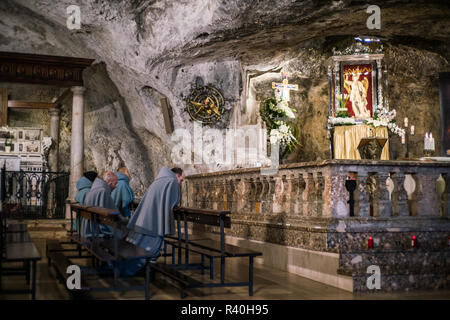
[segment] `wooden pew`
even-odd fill
[[[0,212],[1,215],[0,220],[0,291],[7,293],[30,293],[33,300],[35,299],[36,285],[36,265],[37,261],[41,260],[41,256],[35,245],[32,241],[27,231],[26,224],[13,224],[6,227],[7,222],[2,212]],[[31,285],[31,289],[21,290],[2,290],[2,279],[3,275],[25,275],[27,285]],[[3,263],[12,263],[15,262],[23,262],[23,267],[4,267]]]
[[[154,258],[148,251],[120,239],[119,238],[119,231],[122,223],[117,210],[108,209],[91,206],[83,206],[76,203],[70,203],[70,210],[75,212],[78,226],[79,228],[81,224],[81,218],[88,219],[91,223],[92,238],[88,239],[84,239],[80,233],[73,235],[71,239],[82,246],[86,250],[90,253],[93,258],[93,266],[96,267],[96,261],[114,264],[114,285],[109,290],[113,291],[140,290],[144,290],[146,299],[149,299],[150,266],[149,268],[150,261]],[[128,259],[142,259],[146,260],[145,273],[145,285],[141,286],[119,287],[118,282],[119,274],[118,263]],[[98,225],[101,223],[113,227],[113,237],[108,239],[99,238]],[[89,288],[90,291],[105,291],[105,288]]]
[[[69,258],[69,257],[64,254],[63,251],[59,251],[56,246],[52,249],[52,243],[47,247],[47,255],[49,266],[53,265],[56,275],[56,276],[60,283],[68,290],[70,299],[73,300],[86,297],[86,295],[90,292],[90,288],[85,284],[85,278],[83,272],[83,268],[81,275],[81,283],[82,285],[80,289],[73,289],[69,290],[66,283],[70,275],[67,272],[67,268],[73,264]]]
[[[231,220],[229,211],[224,211],[179,207],[175,207],[173,211],[177,224],[177,237],[165,237],[165,244],[172,246],[172,265],[160,263],[152,264],[150,269],[162,273],[176,281],[183,281],[183,288],[214,287],[245,286],[249,286],[249,295],[253,296],[253,263],[254,257],[262,255],[262,253],[251,250],[245,249],[225,243],[225,228],[231,228]],[[234,257],[249,257],[249,278],[248,282],[225,282],[225,273],[226,259]],[[210,258],[210,280],[214,278],[213,267],[213,260],[220,257],[221,263],[220,282],[199,282],[193,279],[189,282],[189,277],[183,275],[182,270],[195,269],[197,266],[203,273],[205,268],[204,261],[204,257]],[[220,227],[220,241],[216,241],[203,237],[193,237],[188,234],[188,223],[193,223]],[[200,266],[189,263],[189,252],[196,253],[201,255],[201,261]],[[174,249],[178,249],[178,264],[175,264]],[[185,264],[182,263],[182,250],[185,250]],[[184,232],[182,232],[181,221],[184,221]],[[184,297],[184,291],[182,290],[182,297]],[[172,273],[167,273],[169,268]]]

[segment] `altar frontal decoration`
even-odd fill
[[[272,87],[279,90],[275,90],[272,97],[265,99],[261,104],[260,112],[262,119],[266,124],[266,125],[271,146],[272,145],[279,143],[281,151],[280,154],[281,158],[292,151],[298,142],[295,136],[298,135],[298,129],[294,121],[296,118],[295,114],[296,110],[289,107],[288,103],[289,99],[289,90],[298,90],[297,85],[288,84],[287,74],[283,72],[283,84],[272,83]]]
[[[211,125],[221,120],[225,111],[224,105],[225,101],[224,97],[218,89],[212,86],[198,86],[192,89],[190,94],[186,100],[186,106],[185,111],[187,111],[190,116],[191,120],[198,121],[203,124],[207,124]]]

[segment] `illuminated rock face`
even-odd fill
[[[371,34],[384,37],[387,69],[390,89],[387,94],[400,119],[407,115],[417,134],[410,139],[410,156],[421,156],[421,141],[424,131],[432,130],[436,140],[436,150],[440,148],[438,72],[449,71],[449,12],[435,3],[406,5],[400,1],[390,1],[388,8],[382,8],[381,30],[367,30],[366,5],[347,5],[342,2],[290,1],[195,1],[128,1],[116,2],[87,0],[79,2],[81,23],[80,30],[69,30],[66,26],[70,1],[49,1],[8,0],[0,2],[0,50],[32,53],[96,58],[95,64],[84,72],[86,91],[86,168],[102,171],[124,165],[130,168],[134,177],[130,183],[141,194],[150,183],[162,164],[172,165],[171,151],[175,143],[166,132],[160,104],[160,98],[167,98],[172,109],[174,127],[192,129],[192,124],[184,110],[186,98],[193,84],[199,81],[219,87],[227,100],[229,127],[239,111],[243,123],[255,122],[258,102],[271,94],[271,79],[261,75],[282,68],[289,73],[289,82],[299,84],[299,91],[291,93],[291,106],[297,109],[300,129],[300,147],[290,155],[289,162],[330,158],[326,126],[329,102],[327,67],[333,47],[342,45],[345,36]],[[67,170],[70,148],[70,98],[63,109],[61,120],[60,167]],[[247,103],[248,72],[252,72],[256,97],[251,103]],[[398,138],[391,140],[391,158],[405,156]],[[186,166],[192,172],[217,170],[215,165]],[[46,117],[30,117],[31,123],[49,126]]]

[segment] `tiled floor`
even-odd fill
[[[289,273],[268,268],[256,264],[254,271],[254,295],[249,298],[247,287],[212,288],[195,289],[187,291],[188,296],[184,299],[203,300],[213,300],[218,299],[227,300],[267,299],[280,300],[340,299],[450,299],[450,291],[401,292],[393,293],[359,294],[354,294],[301,277]],[[38,265],[37,276],[37,290],[36,299],[41,300],[53,300],[68,299],[68,295],[64,287],[55,280],[54,270],[47,267],[47,261],[44,257]],[[163,300],[180,299],[179,291],[171,286],[157,274],[156,282],[151,284],[152,299]],[[245,281],[248,275],[248,261],[243,259],[230,259],[227,263],[226,279],[241,281]],[[93,299],[143,299],[145,294],[141,291],[129,291],[127,292],[95,292],[89,296]],[[3,277],[3,289],[22,289],[26,287],[24,278],[19,276]],[[30,299],[30,295],[24,295],[0,294],[0,299]],[[41,253],[45,255],[45,240],[34,240]],[[110,279],[106,278],[94,281],[95,286],[106,287]],[[141,285],[144,278],[126,279],[127,284]],[[86,263],[87,259],[75,261],[81,265]],[[219,265],[214,269],[219,272]]]

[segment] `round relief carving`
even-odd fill
[[[23,65],[19,65],[17,68],[17,75],[23,75],[25,72],[25,66]]]
[[[0,68],[1,72],[4,73],[9,73],[10,69],[10,66],[7,64],[2,64]]]

